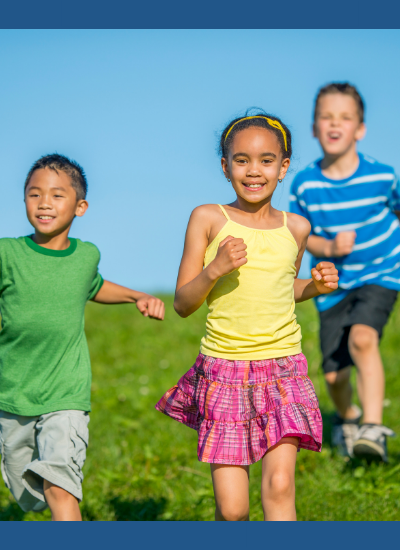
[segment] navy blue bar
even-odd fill
[[[55,549],[60,550],[102,549],[113,550],[117,548],[148,550],[152,549],[163,550],[172,549],[209,550],[262,548],[268,550],[304,549],[321,548],[325,550],[353,550],[359,548],[366,548],[397,547],[400,533],[399,522],[338,522],[334,525],[328,522],[271,523],[267,525],[262,522],[253,523],[173,522],[134,522],[108,523],[104,522],[90,523],[41,523],[2,523],[1,545],[5,548],[39,550]]]
[[[373,3],[368,0],[248,0],[244,1],[231,0],[96,0],[5,0],[2,4],[0,12],[0,28],[43,29],[104,29],[144,29],[148,28],[159,29],[234,29],[245,28],[249,29],[304,28],[336,29],[377,28],[399,28],[400,3],[395,0],[382,0]]]

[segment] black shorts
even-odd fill
[[[334,372],[352,365],[353,361],[348,350],[348,340],[351,327],[356,324],[366,325],[375,329],[381,338],[383,329],[396,301],[397,291],[376,285],[367,285],[353,290],[340,302],[327,310],[320,312],[320,341],[323,358],[322,366],[325,373]]]

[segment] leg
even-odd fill
[[[82,469],[85,459],[88,440],[88,415],[82,411],[65,410],[42,415],[36,425],[37,434],[36,438],[39,451],[39,458],[27,465],[23,473],[23,480],[33,494],[41,494],[48,504],[51,510],[53,521],[77,521],[81,519],[78,503],[82,498],[82,482],[83,478]]]
[[[262,463],[262,480],[261,495],[265,521],[296,521],[295,498],[295,468],[299,438],[297,437],[284,437],[264,455]]]
[[[325,374],[325,378],[329,394],[336,407],[339,414],[342,419],[353,419],[357,417],[359,413],[352,404],[352,396],[353,390],[350,381],[351,367],[347,367],[336,372],[329,372]]]
[[[44,494],[52,515],[52,521],[81,521],[82,519],[77,498],[63,489],[55,485],[44,479],[43,482]]]
[[[360,417],[361,419],[361,412],[359,408],[352,404],[352,388],[350,382],[351,367],[347,367],[336,372],[329,372],[324,375],[329,393],[338,411],[334,416],[333,421],[331,439],[332,447],[336,447],[342,456],[353,456],[353,445],[358,432]]]
[[[216,507],[215,516],[215,521],[245,521],[249,519],[249,466],[235,466],[211,464],[211,469],[214,491]]]
[[[363,423],[382,424],[382,417],[385,380],[383,366],[379,350],[379,336],[377,331],[373,328],[366,325],[356,324],[351,327],[349,338],[349,350],[357,369],[357,383],[359,396],[362,403],[364,412]]]
[[[5,484],[10,490],[21,509],[25,512],[32,511],[42,511],[48,507],[43,497],[33,495],[23,484],[22,475],[24,468],[33,460],[38,457],[38,451],[35,438],[35,427],[38,417],[28,417],[0,411],[0,441],[1,463],[1,471]]]

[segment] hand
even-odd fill
[[[141,312],[144,317],[148,317],[159,320],[164,320],[165,308],[164,303],[159,299],[151,295],[143,293],[136,301],[136,305],[137,309]]]
[[[356,235],[356,231],[344,231],[338,233],[335,238],[331,241],[329,241],[330,245],[330,253],[326,255],[329,257],[341,257],[350,254],[352,251],[354,246]]]
[[[320,262],[316,267],[311,270],[312,278],[316,288],[320,294],[327,294],[332,292],[338,288],[338,283],[339,279],[337,270],[332,262]]]
[[[211,262],[216,278],[221,277],[233,271],[243,265],[247,263],[247,254],[246,250],[247,246],[241,238],[235,238],[231,236],[227,236],[220,244],[215,259]]]

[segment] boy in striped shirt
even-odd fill
[[[398,183],[393,169],[357,152],[357,142],[365,136],[364,103],[356,88],[347,83],[332,83],[320,89],[315,102],[313,131],[320,144],[324,154],[323,158],[309,166],[295,177],[291,191],[291,211],[304,216],[310,221],[312,228],[307,248],[313,256],[313,265],[328,258],[333,260],[339,272],[339,289],[334,293],[317,298],[316,303],[320,318],[320,334],[324,373],[330,395],[337,409],[332,432],[332,442],[344,455],[387,461],[386,436],[395,435],[390,429],[382,425],[382,414],[384,394],[384,372],[379,349],[379,341],[400,288],[400,195]],[[357,388],[363,412],[352,402],[352,388],[350,382],[351,365],[357,366]]]

